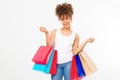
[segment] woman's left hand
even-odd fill
[[[92,43],[94,40],[94,38],[92,37],[85,40],[89,43]]]

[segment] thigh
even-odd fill
[[[58,65],[57,67],[57,71],[55,75],[51,75],[51,80],[62,80],[63,74],[63,68],[62,67]]]
[[[66,80],[70,80],[71,72],[71,63],[73,62],[69,61],[71,62],[67,62],[65,65],[63,70],[64,74],[64,79]]]

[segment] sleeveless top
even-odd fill
[[[55,47],[54,45],[55,50],[59,51],[58,52],[57,59],[57,63],[60,64],[65,63],[71,61],[72,61],[72,56],[73,56],[72,52],[72,48],[75,38],[75,34],[72,30],[72,33],[68,36],[66,36],[61,33],[61,29],[57,29],[56,32],[55,43]]]

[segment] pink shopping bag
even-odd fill
[[[50,54],[51,56],[52,47],[50,46],[40,46],[36,53],[32,59],[32,61],[36,63],[37,64],[47,64],[49,60]]]

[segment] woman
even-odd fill
[[[79,38],[78,34],[76,34],[72,29],[71,31],[71,26],[73,11],[72,5],[67,3],[62,3],[64,4],[59,4],[57,5],[55,10],[56,14],[62,25],[63,26],[59,29],[56,29],[52,30],[50,37],[49,35],[49,31],[44,27],[40,27],[40,31],[44,32],[46,35],[46,44],[49,46],[54,46],[54,48],[58,51],[57,62],[57,73],[55,75],[51,75],[51,80],[62,80],[62,79],[64,75],[64,80],[70,80],[71,68],[71,64],[73,53],[75,56],[75,54],[83,49],[86,44],[86,43],[91,42],[91,40],[92,38],[85,40],[85,42],[83,42],[83,44],[79,47],[79,42]],[[79,51],[78,48],[77,50],[78,46],[79,48]]]

